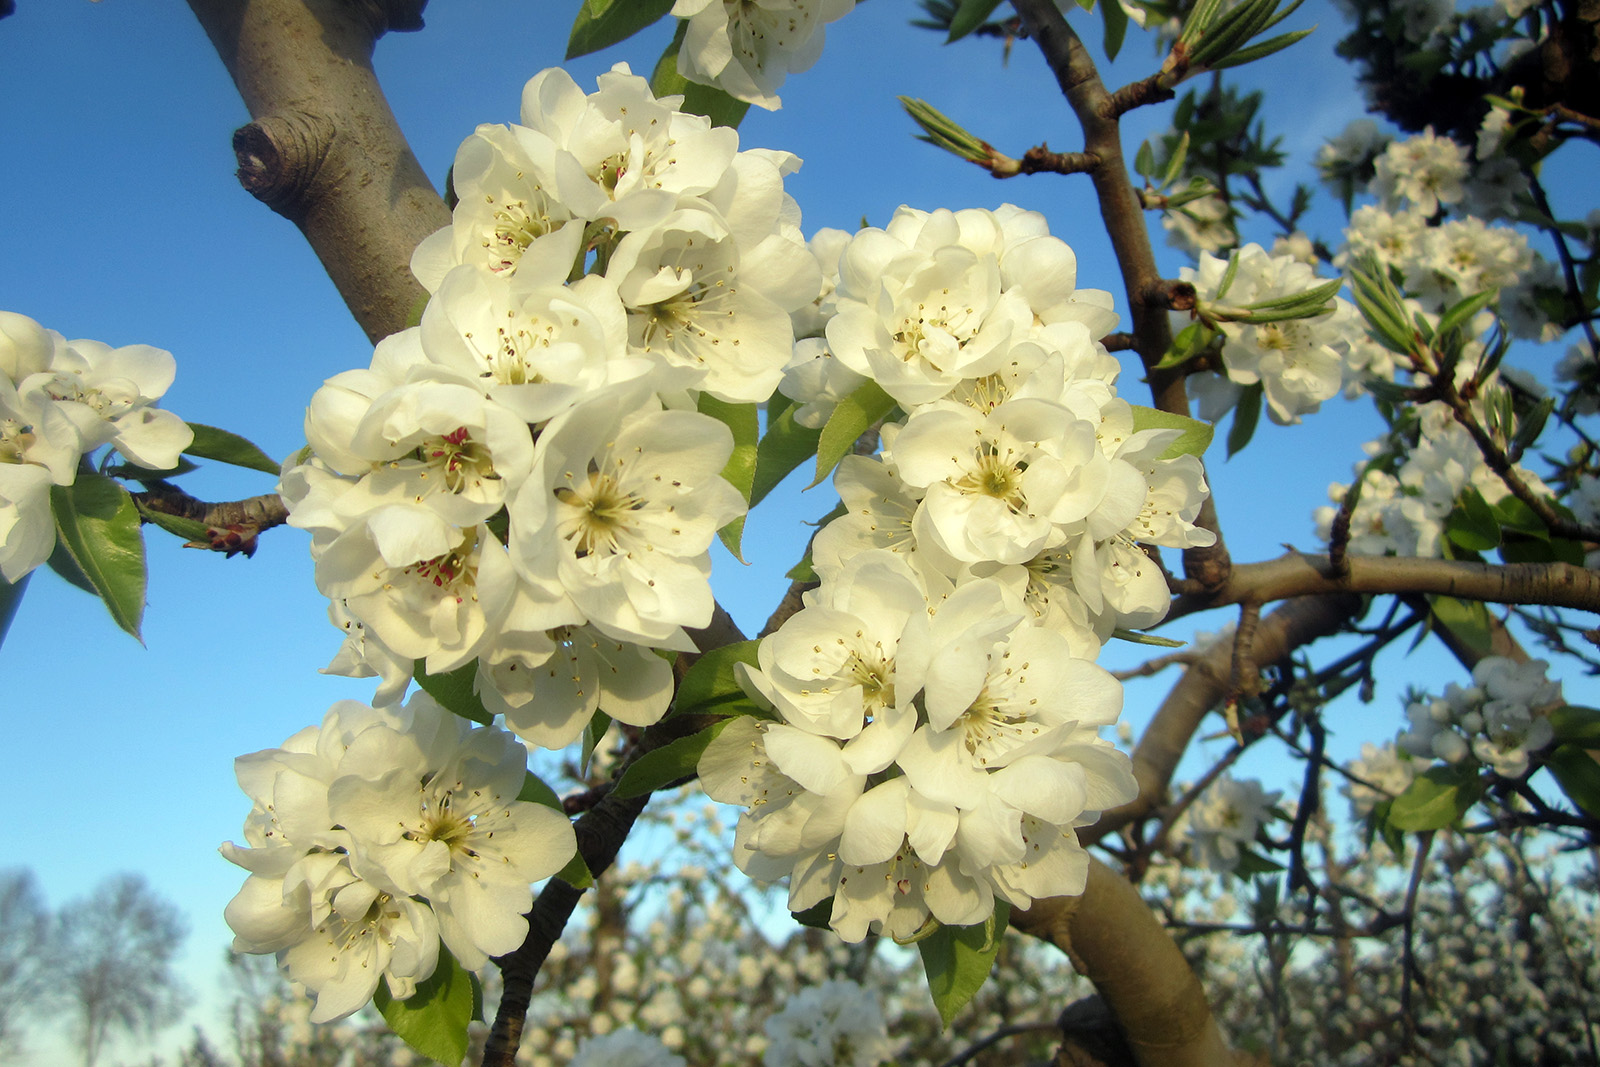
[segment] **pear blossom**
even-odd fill
[[[276,952],[282,965],[318,998],[311,1020],[325,1023],[351,1014],[369,1001],[381,979],[395,999],[407,999],[437,966],[442,942],[469,969],[522,943],[532,885],[563,867],[577,847],[569,820],[550,808],[517,800],[525,775],[526,750],[503,730],[474,727],[420,693],[404,707],[374,708],[347,700],[333,706],[318,726],[301,730],[279,748],[242,757],[235,762],[240,785],[254,802],[244,830],[246,847],[224,844],[222,854],[251,873],[226,912],[238,952]]]
[[[714,85],[738,99],[773,111],[781,105],[777,93],[788,74],[807,70],[820,55],[824,36],[823,26],[846,15],[855,7],[852,0],[676,0],[670,14],[688,22],[677,60],[678,73],[691,81]]]
[[[883,1014],[875,995],[851,980],[833,980],[802,989],[788,1000],[780,1011],[768,1017],[763,1027],[770,1042],[762,1056],[763,1067],[877,1067],[895,1057],[895,1046],[889,1039]]]
[[[1373,190],[1387,205],[1406,201],[1425,217],[1430,216],[1440,207],[1458,203],[1464,195],[1463,181],[1467,174],[1467,150],[1448,137],[1435,135],[1430,125],[1421,135],[1390,143],[1376,159]]]
[[[683,1057],[673,1054],[658,1037],[630,1028],[625,1028],[585,1038],[578,1046],[575,1054],[569,1062],[569,1067],[685,1067],[686,1062]]]
[[[708,548],[718,529],[744,512],[743,498],[721,475],[733,447],[731,434],[721,422],[696,412],[667,411],[640,386],[601,394],[552,421],[539,439],[534,470],[510,506],[512,558],[525,581],[548,597],[569,599],[592,625],[618,640],[681,648],[682,628],[706,626],[712,614]]]
[[[1276,791],[1267,793],[1255,779],[1241,781],[1225,773],[1214,780],[1188,810],[1188,838],[1199,863],[1215,871],[1226,872],[1236,869],[1243,850],[1254,841],[1260,828],[1274,817],[1270,810],[1282,794]]]

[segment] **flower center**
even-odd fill
[[[964,493],[990,496],[1000,500],[1014,513],[1026,512],[1027,503],[1022,490],[1022,475],[1028,467],[1025,461],[1014,461],[992,441],[984,440],[979,445],[973,461],[966,472],[951,484]]]
[[[592,462],[588,478],[578,485],[554,489],[558,501],[571,511],[561,523],[561,537],[574,545],[576,556],[582,558],[597,553],[615,554],[619,549],[619,537],[630,527],[629,514],[644,507],[644,502],[622,488],[615,476],[598,470]]]
[[[470,487],[477,487],[489,480],[498,480],[490,455],[482,444],[471,439],[467,427],[460,427],[452,433],[425,441],[417,450],[417,458],[443,469],[445,483],[451,492],[460,494]]]
[[[23,454],[34,442],[35,438],[31,425],[24,425],[13,418],[0,419],[0,462],[17,463],[24,462]]]
[[[484,247],[500,257],[498,264],[492,264],[491,269],[497,272],[514,271],[527,247],[537,238],[548,234],[556,229],[548,213],[534,214],[525,201],[508,201],[492,211],[492,223],[490,234],[483,242]],[[493,205],[494,201],[491,196],[488,201]]]

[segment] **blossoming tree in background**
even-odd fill
[[[1035,42],[1083,129],[1082,151],[1005,154],[926,101],[904,101],[926,139],[1001,178],[1091,184],[1122,278],[1079,278],[1077,257],[1040,214],[1012,207],[904,206],[878,226],[809,232],[785,182],[801,162],[784,151],[742,148],[736,128],[750,105],[773,110],[851,13],[848,0],[584,0],[569,53],[595,52],[669,17],[678,35],[647,78],[619,62],[590,89],[556,68],[530,78],[514,123],[481,125],[461,143],[444,199],[425,180],[363,62],[385,29],[420,29],[422,2],[190,1],[256,118],[235,136],[245,186],[299,224],[375,346],[367,366],[337,370],[308,401],[304,449],[279,467],[244,440],[156,408],[175,371],[166,352],[65,339],[18,312],[0,315],[0,561],[7,618],[29,572],[45,564],[100,596],[135,635],[144,605],[142,521],[231,555],[282,523],[309,532],[317,584],[343,637],[328,671],[378,680],[371,703],[343,701],[296,735],[235,762],[252,811],[224,855],[249,873],[226,913],[240,952],[271,954],[313,999],[306,1024],[335,1024],[371,1004],[412,1048],[441,1062],[536,1063],[880,1063],[904,1052],[858,987],[825,981],[777,1011],[774,982],[867,976],[874,943],[914,947],[942,1023],[985,1012],[969,1053],[1048,1027],[1065,1056],[1154,1065],[1227,1062],[1233,1051],[1487,1062],[1494,1022],[1458,1035],[1427,974],[1490,994],[1443,942],[1473,936],[1443,919],[1481,897],[1524,909],[1516,937],[1484,948],[1564,1021],[1517,1056],[1595,1051],[1582,910],[1548,901],[1571,868],[1540,850],[1591,846],[1600,813],[1599,712],[1569,705],[1551,671],[1599,669],[1587,612],[1600,611],[1600,457],[1595,450],[1597,227],[1558,216],[1540,179],[1545,159],[1599,130],[1596,21],[1565,2],[1472,9],[1360,0],[1346,47],[1394,134],[1358,123],[1318,160],[1351,215],[1338,238],[1301,233],[1313,190],[1276,204],[1262,175],[1282,158],[1223,71],[1295,45],[1277,0],[1089,4],[1095,15],[1042,0],[928,2],[924,20],[950,37]],[[1233,563],[1205,467],[1255,441],[1260,417],[1289,428],[1341,399],[1374,405],[1387,426],[1315,519],[1326,552]],[[690,781],[738,816],[717,860],[779,890],[810,956],[778,979],[750,890],[714,877],[677,938],[613,863],[654,794]],[[745,638],[708,582],[712,541],[739,555],[747,515],[800,468],[838,493],[758,639]],[[1375,657],[1412,631],[1437,636],[1463,664],[1463,681],[1409,694],[1397,743],[1344,768],[1325,756],[1324,706],[1342,691],[1373,689]],[[1181,645],[1145,631],[1203,609],[1236,608],[1232,630],[1139,669],[1187,668],[1139,735],[1102,736],[1125,712],[1119,679],[1095,661],[1109,640]],[[1099,999],[1009,1013],[1043,949],[1002,966],[1001,1008],[979,996],[1011,929],[1069,956]],[[189,455],[274,472],[276,494],[211,506],[179,490]],[[1133,21],[1159,42],[1157,70],[1110,92],[1086,39],[1115,55]],[[1174,776],[1212,710],[1233,746],[1189,785]],[[1304,766],[1277,790],[1231,773],[1249,750],[1275,747]],[[1253,990],[1190,935],[1252,934]],[[1137,108],[1168,108],[1173,127],[1130,153],[1121,119]],[[1150,239],[1152,215],[1194,263],[1164,278]],[[586,949],[561,939],[585,894],[597,901]],[[1344,1015],[1316,1007],[1318,971],[1338,974]],[[725,990],[730,981],[768,990],[760,1020]],[[1539,372],[1540,342],[1569,348],[1553,376]],[[492,1025],[472,1030],[493,967]],[[1328,814],[1337,786],[1354,805],[1350,820]],[[1523,649],[1532,637],[1560,658],[1558,670]]]

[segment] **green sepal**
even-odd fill
[[[749,699],[739,682],[736,665],[740,663],[756,667],[759,644],[759,640],[748,640],[716,648],[704,654],[689,668],[679,686],[673,702],[673,715],[700,712],[724,714],[723,705]]]
[[[1457,824],[1482,793],[1481,778],[1475,763],[1464,766],[1438,765],[1431,767],[1416,778],[1406,790],[1392,801],[1386,822],[1396,829],[1409,832],[1423,832],[1436,830]]]
[[[651,77],[652,90],[657,97],[680,94],[685,98],[680,109],[686,113],[702,115],[711,119],[714,125],[736,128],[751,105],[733,97],[721,89],[689,81],[678,72],[676,59],[688,25],[687,20],[680,20],[676,34],[659,61]],[[613,0],[619,4],[632,0]]]
[[[983,923],[969,926],[942,926],[917,942],[931,994],[944,1026],[948,1028],[954,1017],[979,991],[991,972],[1008,922],[1010,905],[1003,900],[996,900],[994,914]]]
[[[414,660],[413,676],[419,686],[448,711],[483,725],[492,724],[494,715],[485,708],[475,689],[477,661],[473,660],[451,671],[438,675],[428,674],[424,660]]]
[[[646,753],[629,765],[615,785],[612,794],[621,800],[650,793],[676,782],[696,776],[700,756],[732,719],[724,719],[688,736]]]
[[[821,433],[818,445],[815,477],[808,489],[825,480],[845,455],[849,454],[860,437],[875,423],[887,415],[894,408],[895,402],[877,383],[869,379],[837,404]]]
[[[1183,432],[1161,455],[1160,459],[1169,459],[1186,454],[1201,456],[1209,446],[1214,434],[1214,428],[1211,424],[1182,415],[1137,405],[1132,405],[1133,432],[1151,429],[1177,429]]]
[[[1600,764],[1583,748],[1574,744],[1562,744],[1555,748],[1546,761],[1546,765],[1568,798],[1584,812],[1593,817],[1600,818]]]
[[[791,912],[791,916],[798,924],[810,928],[826,930],[830,928],[831,915],[835,902],[835,898],[831,896],[800,912]]]
[[[758,445],[755,470],[749,501],[752,507],[758,504],[789,474],[817,453],[822,430],[803,427],[794,421],[795,406],[785,406],[776,416],[769,415],[768,426]]]
[[[81,471],[71,486],[51,486],[51,503],[58,541],[104,603],[119,626],[142,643],[140,632],[147,582],[147,570],[138,510],[127,490],[107,476]]]
[[[569,60],[598,51],[624,40],[656,22],[671,10],[674,0],[584,0],[570,34],[565,58]]]
[[[0,646],[3,646],[5,638],[13,621],[28,583],[31,572],[21,576],[15,583],[9,582],[0,576]]]
[[[1264,393],[1264,388],[1260,382],[1243,388],[1235,407],[1227,439],[1227,459],[1231,458],[1246,447],[1252,439],[1260,419]]]
[[[751,501],[753,485],[758,462],[759,416],[755,403],[729,403],[702,392],[697,403],[698,412],[714,418],[728,427],[733,437],[734,447],[721,476],[738,490],[748,506]],[[718,531],[719,538],[732,555],[742,563],[741,540],[746,516],[740,515]]]
[[[224,430],[196,423],[188,423],[195,436],[191,445],[183,450],[184,454],[203,459],[208,459],[258,471],[275,476],[281,474],[281,465],[269,457],[257,446],[243,437]]]
[[[390,994],[385,980],[380,980],[374,992],[373,1003],[392,1031],[420,1054],[439,1063],[454,1067],[462,1062],[468,1051],[468,1025],[476,1015],[481,1017],[481,992],[476,988],[476,979],[459,964],[442,944],[437,965],[430,977],[418,983],[412,995],[404,1000],[396,1000]]]

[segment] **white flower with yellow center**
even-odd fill
[[[466,969],[480,969],[490,956],[512,952],[526,936],[532,884],[557,872],[571,859],[577,844],[567,817],[543,805],[517,800],[526,778],[526,750],[507,731],[477,727],[441,709],[431,698],[419,693],[407,705],[410,721],[396,727],[376,726],[353,739],[328,790],[329,814],[352,835],[351,870],[375,885],[393,884],[401,894],[425,898],[438,917],[440,937]]]
[[[808,70],[820,55],[824,38],[823,26],[851,12],[855,0],[677,0],[670,14],[689,23],[677,59],[678,70],[688,80],[716,86],[736,98],[772,111],[781,106],[777,92],[788,74]]]
[[[663,411],[654,396],[637,386],[607,391],[552,421],[538,441],[534,472],[510,505],[512,556],[522,577],[548,598],[568,597],[587,621],[616,640],[657,646],[683,647],[682,628],[708,625],[714,605],[709,583],[709,546],[718,529],[746,510],[739,492],[720,476],[733,447],[731,432],[719,421],[693,411]]]

